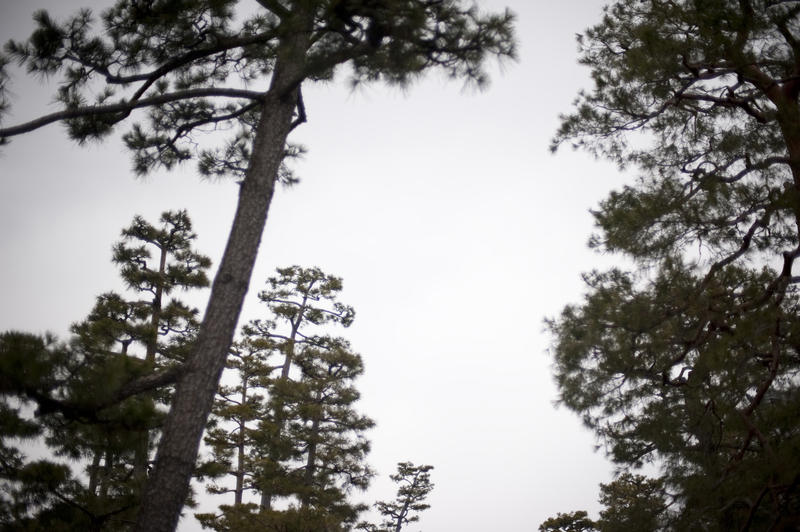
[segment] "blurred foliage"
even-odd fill
[[[210,265],[209,259],[192,250],[191,222],[184,210],[163,213],[159,228],[136,216],[113,249],[113,262],[119,266],[121,278],[137,299],[127,299],[113,291],[99,296],[88,318],[72,326],[73,335],[68,343],[60,343],[52,337],[10,331],[0,335],[0,484],[0,521],[4,530],[121,530],[133,518],[150,454],[164,412],[158,406],[170,400],[168,387],[122,398],[117,395],[127,384],[173,366],[183,360],[197,330],[196,312],[174,298],[167,303],[164,297],[174,291],[207,287],[205,271]],[[50,456],[32,462],[28,457],[29,445],[37,442]]]
[[[580,37],[581,61],[591,69],[594,88],[579,94],[574,112],[564,117],[553,146],[570,144],[639,171],[636,182],[610,194],[594,213],[598,230],[589,243],[600,251],[621,254],[635,266],[586,273],[587,293],[582,303],[567,306],[558,318],[549,320],[560,402],[579,414],[622,471],[653,463],[661,472],[657,479],[621,476],[613,491],[603,486],[601,500],[608,507],[595,525],[601,530],[789,530],[800,526],[800,437],[798,425],[800,355],[797,277],[792,268],[800,252],[800,78],[796,75],[800,57],[800,2],[621,0],[606,7],[603,20]],[[630,497],[644,497],[642,508]],[[620,500],[629,500],[619,514]]]

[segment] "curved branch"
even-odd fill
[[[143,95],[146,90],[151,86],[160,78],[178,68],[204,57],[235,48],[241,48],[248,45],[261,43],[269,40],[275,37],[276,31],[269,31],[248,38],[224,40],[216,46],[197,50],[193,50],[183,55],[168,62],[145,76],[146,81],[136,92],[131,100],[136,100]]]
[[[268,41],[276,37],[277,32],[273,30],[246,37],[220,39],[215,45],[189,51],[182,55],[175,57],[152,71],[124,76],[117,74],[112,74],[107,65],[104,65],[87,60],[75,55],[67,55],[65,58],[92,69],[102,75],[109,84],[128,84],[142,81],[146,83],[137,91],[140,96],[155,80],[172,71],[199,59],[225,51]]]
[[[277,15],[278,17],[283,18],[287,17],[290,13],[288,9],[282,5],[276,0],[256,0],[256,2],[266,9]]]
[[[134,109],[159,105],[170,102],[191,99],[201,97],[220,97],[246,99],[261,101],[265,98],[265,93],[254,91],[238,89],[209,87],[205,88],[192,89],[159,95],[134,101],[124,101],[113,104],[103,105],[83,106],[52,113],[16,126],[0,129],[0,140],[32,131],[52,123],[81,117],[121,113],[129,113]]]
[[[118,402],[134,395],[159,388],[168,385],[176,383],[179,378],[184,374],[184,365],[178,365],[167,369],[138,378],[122,386],[113,396],[113,402]]]
[[[225,115],[214,116],[198,120],[181,125],[176,128],[175,133],[167,143],[170,148],[175,149],[175,145],[181,137],[192,132],[195,128],[210,124],[216,124],[237,118],[258,106],[261,102],[255,101],[240,108],[240,109]]]
[[[710,103],[714,107],[720,107],[737,108],[741,109],[760,123],[765,124],[769,122],[769,118],[750,104],[755,101],[755,97],[743,98],[727,97],[729,98],[715,96],[708,94],[687,91],[679,95],[679,100],[684,100]]]
[[[114,405],[128,398],[145,392],[152,391],[164,386],[176,383],[184,372],[184,366],[180,365],[138,378],[125,384],[104,400],[93,403],[75,402],[67,400],[58,400],[39,390],[31,388],[19,390],[19,394],[33,400],[37,405],[39,414],[58,412],[68,418],[92,422],[104,422],[99,413],[104,409]]]
[[[736,251],[724,258],[714,263],[709,269],[703,281],[702,285],[707,285],[716,273],[726,266],[734,262],[748,251],[753,237],[759,228],[766,228],[773,213],[773,209],[768,209],[762,217],[754,221],[742,239],[742,243]]]

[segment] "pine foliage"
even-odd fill
[[[353,309],[337,300],[343,281],[316,268],[278,268],[277,275],[267,280],[267,289],[258,294],[269,310],[267,319],[253,320],[242,328],[241,339],[234,345],[228,365],[232,386],[221,386],[206,440],[213,452],[211,463],[222,464],[226,474],[235,477],[233,488],[222,482],[209,486],[209,491],[217,494],[234,493],[233,504],[220,505],[218,513],[196,515],[203,526],[217,531],[247,529],[268,525],[279,530],[345,530],[365,507],[348,500],[351,491],[366,489],[373,474],[365,462],[370,445],[364,434],[375,424],[354,409],[360,396],[353,381],[363,373],[363,362],[344,339],[326,334],[332,325],[350,326],[355,316]],[[258,505],[246,502],[248,492],[261,499]]]
[[[606,8],[603,20],[580,37],[581,61],[591,68],[594,88],[578,95],[575,112],[565,117],[553,145],[571,144],[640,172],[636,182],[610,194],[593,214],[599,230],[589,243],[600,251],[623,254],[635,266],[586,273],[587,293],[582,303],[567,306],[548,326],[554,335],[555,374],[562,403],[580,414],[622,470],[652,463],[659,467],[664,509],[639,530],[785,530],[800,527],[800,436],[796,421],[800,397],[797,376],[800,365],[797,275],[793,265],[800,254],[800,83],[798,79],[800,2],[619,0]]]
[[[114,246],[113,258],[134,299],[112,292],[100,295],[87,319],[72,325],[73,336],[66,345],[52,338],[14,332],[0,334],[2,397],[0,411],[2,502],[0,506],[0,521],[7,530],[121,530],[133,519],[147,472],[151,441],[164,415],[158,405],[169,398],[168,390],[149,385],[147,394],[124,391],[139,379],[147,379],[180,360],[195,336],[197,311],[174,299],[164,303],[163,297],[175,290],[200,288],[208,284],[204,271],[211,261],[192,249],[191,222],[184,211],[163,213],[160,227],[153,226],[138,216],[122,233],[123,240]],[[51,456],[33,461],[25,453],[27,441],[44,443]]]
[[[18,125],[0,128],[0,143],[54,122],[64,123],[71,138],[79,142],[104,138],[133,114],[135,121],[122,138],[132,153],[134,171],[142,174],[195,158],[205,175],[232,175],[241,181],[240,197],[225,254],[221,261],[188,371],[180,378],[159,445],[159,455],[136,526],[140,532],[167,531],[176,528],[203,433],[236,328],[276,183],[294,179],[285,170],[288,134],[307,119],[301,89],[303,83],[326,82],[345,69],[354,83],[377,81],[406,86],[432,69],[469,83],[484,84],[486,59],[515,57],[512,13],[484,13],[467,0],[258,0],[256,10],[246,10],[235,0],[119,0],[100,16],[101,28],[95,30],[93,13],[84,9],[64,21],[56,21],[43,10],[36,13],[37,28],[26,42],[8,42],[0,59],[0,112],[9,108],[9,81],[6,67],[13,59],[32,74],[56,80],[58,111]],[[206,145],[199,139],[212,130],[219,145]]]
[[[360,522],[357,528],[371,532],[399,532],[408,524],[420,520],[419,513],[431,507],[425,501],[435,486],[430,480],[430,471],[435,468],[430,465],[417,466],[410,462],[399,462],[397,466],[397,473],[389,476],[398,485],[397,496],[394,501],[377,501],[374,506],[384,519],[378,526],[368,522]]]

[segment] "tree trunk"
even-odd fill
[[[89,469],[90,472],[88,490],[92,495],[96,495],[97,489],[99,483],[100,469],[101,456],[102,452],[101,450],[95,450],[93,454],[93,458],[92,463]]]
[[[150,446],[150,431],[146,429],[137,431],[137,440],[134,453],[133,474],[134,480],[141,485],[143,485],[146,479],[147,473],[147,468],[149,460]]]
[[[319,431],[320,421],[319,416],[315,416],[312,423],[311,436],[308,446],[308,453],[305,472],[304,473],[304,485],[307,489],[302,498],[302,507],[306,508],[309,503],[310,488],[313,484],[315,471],[317,446],[319,439]]]
[[[299,82],[302,78],[309,41],[308,33],[299,28],[291,33],[277,59],[270,87],[265,99],[253,143],[251,160],[240,190],[238,205],[226,248],[212,287],[208,304],[192,356],[186,363],[185,373],[178,380],[172,406],[166,419],[156,457],[154,470],[147,483],[135,530],[139,532],[171,532],[175,530],[187,495],[201,440],[235,331],[243,301],[246,294],[280,167],[298,98]]]
[[[155,359],[158,346],[158,331],[162,308],[163,289],[165,281],[167,253],[166,244],[162,244],[159,264],[158,281],[152,304],[151,325],[151,329],[148,334],[146,350],[145,360],[150,367],[155,366]]]
[[[100,480],[98,496],[103,504],[108,497],[108,492],[110,487],[113,471],[113,464],[114,460],[113,453],[107,449],[105,453],[103,471],[103,475]]]
[[[290,336],[284,353],[285,357],[282,368],[280,380],[284,382],[288,380],[294,356],[296,337],[306,308],[307,298],[307,293],[304,298],[296,319],[292,324]],[[271,509],[273,494],[269,488],[262,486],[261,490],[260,505],[260,510],[267,510]],[[275,407],[275,422],[277,426],[276,431],[280,439],[284,427],[283,412],[283,403],[281,402]],[[279,458],[272,454],[269,457],[277,462]]]
[[[236,506],[240,506],[243,501],[245,466],[246,423],[240,416],[239,423],[239,430],[237,444],[237,467],[236,465],[234,504]],[[244,407],[247,403],[248,381],[249,377],[245,376],[243,379],[241,397],[241,405]]]
[[[407,515],[409,511],[410,502],[411,501],[409,496],[405,501],[403,506],[398,516],[396,526],[394,532],[400,532],[402,528],[403,522]]]
[[[167,251],[166,244],[161,244],[160,253],[158,280],[154,297],[151,307],[151,322],[147,340],[145,362],[150,369],[155,368],[156,354],[158,347],[158,329],[161,317],[163,290],[166,269]],[[134,479],[139,485],[141,490],[146,480],[150,451],[150,430],[144,429],[139,432],[134,455],[133,475]]]

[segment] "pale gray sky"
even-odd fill
[[[489,9],[511,8],[518,15],[519,61],[494,69],[490,88],[479,93],[433,75],[406,92],[375,85],[352,92],[345,81],[303,89],[309,120],[291,136],[310,151],[295,167],[302,183],[275,196],[242,321],[261,316],[256,294],[275,267],[296,264],[317,267],[344,278],[342,300],[356,307],[357,320],[345,334],[365,359],[360,410],[377,421],[370,462],[380,474],[363,500],[391,499],[395,488],[387,478],[398,461],[434,464],[431,508],[410,531],[532,531],[548,516],[581,508],[596,513],[597,483],[609,480],[612,467],[594,448],[595,439],[568,410],[553,407],[555,396],[542,321],[582,294],[581,272],[610,261],[588,251],[585,244],[593,226],[588,210],[625,179],[613,166],[565,149],[551,156],[547,144],[579,88],[589,86],[588,72],[577,65],[575,34],[599,20],[601,1],[490,0],[482,3]],[[70,324],[85,317],[98,293],[122,287],[110,258],[111,245],[136,213],[154,221],[163,210],[187,208],[199,235],[197,247],[216,261],[221,254],[234,208],[236,184],[201,181],[191,166],[137,180],[130,171],[129,157],[117,139],[82,147],[68,141],[60,125],[17,138],[0,150],[0,330],[52,331],[65,338]],[[33,26],[29,15],[39,6],[61,16],[79,7],[108,5],[103,1],[0,0],[0,40],[25,38]],[[20,122],[48,109],[51,90],[15,74],[13,108],[5,123]],[[182,531],[200,530],[191,517],[182,523]]]

